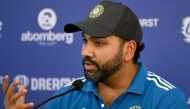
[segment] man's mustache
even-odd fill
[[[91,64],[95,66],[99,69],[100,68],[97,62],[93,61],[90,57],[84,57],[82,61],[84,66],[84,62],[87,61],[93,63]]]

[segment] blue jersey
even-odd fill
[[[103,100],[98,93],[96,89],[96,84],[85,79],[86,78],[81,78],[84,83],[84,85],[82,89],[78,91],[74,91],[64,96],[60,97],[48,102],[47,106],[46,104],[46,109],[188,109],[188,105],[186,99],[186,98],[181,90],[165,80],[157,75],[153,73],[148,71],[145,66],[142,62],[139,62],[139,69],[132,83],[129,88],[122,93],[118,98],[114,100],[112,104],[108,107],[107,108]],[[70,87],[72,83],[69,83],[61,88],[59,91],[57,91],[55,95],[59,94],[68,90]]]

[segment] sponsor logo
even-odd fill
[[[2,21],[0,21],[0,32],[2,31],[2,25],[3,25]],[[0,38],[2,38],[2,34],[0,33]]]
[[[2,76],[0,76],[0,84],[3,84],[3,81],[4,77]]]
[[[157,18],[141,18],[143,19],[139,19],[139,20],[141,27],[157,27],[158,25],[158,23],[159,19]]]
[[[56,13],[51,9],[50,8],[46,8],[44,9],[39,13],[38,18],[38,23],[41,29],[42,28],[44,30],[50,30],[51,29],[56,25],[57,19]]]
[[[55,91],[59,89],[63,86],[74,81],[75,80],[77,79],[75,78],[70,78],[66,77],[62,78],[48,77],[47,78],[43,77],[38,77],[40,78],[34,77],[30,77],[30,78],[25,75],[21,74],[17,75],[13,78],[14,82],[15,80],[19,80],[20,81],[20,85],[18,87],[21,85],[25,85],[24,86],[32,91]],[[4,77],[2,76],[0,76],[0,84],[3,84],[3,81]]]
[[[75,80],[75,78],[70,79],[72,78],[38,78],[32,77],[31,80],[31,90],[36,91],[36,90],[43,91],[53,91],[57,90],[61,87],[67,83],[68,83]]]
[[[2,25],[3,25],[2,21],[0,21],[0,32],[2,29]]]
[[[33,42],[38,42],[39,45],[46,46],[50,46],[55,45],[57,42],[61,41],[65,41],[67,45],[68,44],[72,44],[73,42],[73,33],[54,33],[51,31],[50,31],[46,33],[33,33],[28,30],[26,33],[22,33],[21,37],[21,41],[26,42],[30,42],[35,41]]]
[[[29,78],[25,75],[19,74],[21,75],[18,75],[14,77],[14,81],[19,80],[21,85],[23,85],[26,87],[29,85]],[[19,87],[20,85],[16,86]]]
[[[190,17],[185,17],[187,18],[184,18],[182,23],[183,27],[182,25],[182,31],[181,32],[185,37],[184,41],[188,43],[190,43]]]
[[[42,30],[47,31],[45,32],[32,32],[29,30],[27,30],[27,32],[21,34],[21,41],[24,42],[37,42],[39,45],[44,46],[52,46],[58,43],[59,42],[65,42],[67,44],[72,44],[73,42],[73,33],[62,33],[60,32],[56,33],[51,30],[55,27],[57,20],[57,16],[55,12],[51,9],[50,8],[46,8],[42,10],[41,10],[38,15],[37,21],[39,26]]]

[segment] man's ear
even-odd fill
[[[127,62],[131,60],[132,60],[133,57],[135,53],[137,45],[135,41],[131,40],[132,41],[128,41],[124,44],[123,49],[124,47],[123,51],[124,49],[124,61]]]

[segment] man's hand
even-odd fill
[[[4,97],[5,97],[4,102],[4,108],[7,109],[27,109],[33,106],[34,105],[31,101],[31,103],[26,103],[25,105],[25,95],[27,92],[27,88],[26,90],[24,86],[20,86],[18,92],[16,93],[14,93],[15,88],[19,85],[20,82],[19,81],[15,81],[8,87],[9,76],[8,78],[7,74],[4,79],[3,85],[2,89],[3,87]]]

